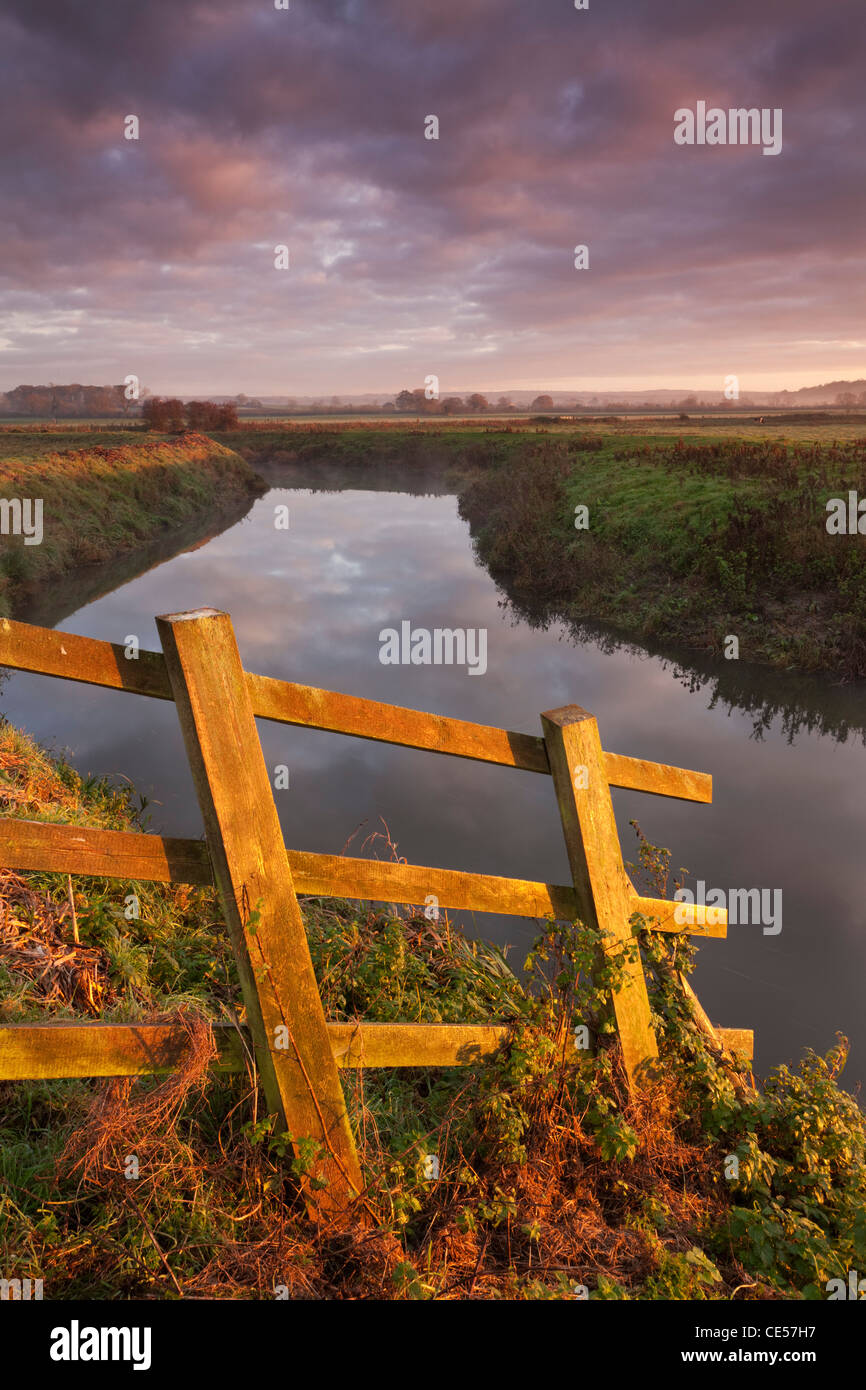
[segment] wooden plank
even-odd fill
[[[60,1021],[43,1024],[27,1023],[0,1026],[0,1080],[104,1077],[161,1074],[175,1070],[186,1055],[190,1039],[182,1027],[169,1023],[120,1024],[101,1022],[84,1023]],[[227,1072],[241,1072],[244,1068],[244,1041],[250,1046],[248,1032],[243,1038],[232,1025],[214,1024],[214,1032],[219,1054],[215,1069]]]
[[[714,1027],[694,991],[687,977],[683,972],[679,972],[678,977],[686,998],[690,1004],[694,1020],[700,1030],[718,1052],[720,1061],[736,1090],[742,1097],[756,1090],[753,1078],[744,1076],[735,1066],[733,1058],[721,1030]],[[751,1058],[753,1048],[747,1055]],[[729,1033],[735,1030],[724,1030]]]
[[[521,734],[257,675],[245,673],[256,717],[355,736],[544,773],[549,772],[543,740],[536,736]],[[4,619],[0,621],[0,665],[163,699],[174,698],[162,654],[141,649],[137,660],[126,659],[123,646]]]
[[[718,1047],[722,1047],[715,1029],[694,991],[687,977],[683,972],[679,972],[679,980],[685,994],[691,1006],[694,1018],[701,1030]]]
[[[654,920],[649,929],[676,934],[683,932],[713,938],[727,938],[727,908],[708,908],[704,905],[683,903],[670,900],[637,896],[633,901],[632,909]],[[681,924],[676,921],[675,912],[680,908],[685,921]],[[715,922],[707,922],[707,912],[714,912],[717,918]]]
[[[616,954],[633,935],[628,921],[634,910],[635,895],[622,862],[619,840],[596,719],[578,706],[572,705],[544,713],[541,717],[581,921],[605,934],[605,953]],[[639,1083],[638,1068],[659,1054],[650,1019],[650,1006],[640,958],[626,966],[625,986],[613,991],[612,999],[629,1086]]]
[[[71,873],[144,882],[151,881],[182,884],[209,885],[214,881],[208,848],[204,842],[126,831],[111,831],[7,818],[0,819],[0,865],[20,871]]]
[[[607,778],[610,785],[652,794],[659,794],[672,798],[707,804],[712,802],[712,778],[709,774],[606,752],[603,756]]]
[[[751,1061],[754,1056],[754,1030],[745,1029],[716,1027],[715,1031],[724,1049],[733,1054],[735,1052],[743,1054]]]
[[[536,737],[297,684],[285,682],[249,673],[248,679],[253,707],[257,716],[279,722],[323,730],[541,773],[549,773],[543,740]]]
[[[544,740],[537,737],[278,680],[247,673],[255,716],[286,723],[536,772],[550,774]],[[603,753],[609,783],[618,787],[704,803],[712,801],[712,780],[711,775],[620,755]]]
[[[0,1025],[0,1081],[72,1078],[91,1078],[162,1074],[175,1070],[185,1056],[189,1043],[185,1029],[172,1024],[126,1024],[60,1021],[44,1024],[26,1023]],[[341,1068],[384,1068],[470,1066],[508,1040],[509,1030],[505,1025],[453,1025],[328,1022],[327,1028],[336,1064]],[[231,1075],[244,1071],[246,1051],[251,1045],[248,1030],[218,1021],[212,1025],[219,1054],[213,1070]],[[752,1030],[716,1028],[715,1033],[727,1051],[737,1051],[751,1059],[755,1048]]]
[[[0,618],[0,665],[12,668],[168,700],[174,698],[162,654],[140,649],[137,659],[126,658],[123,646],[11,620]]]
[[[580,916],[574,887],[396,863],[289,851],[289,858],[297,891],[304,894],[356,898],[370,901],[422,905],[429,894],[435,895],[441,908],[570,921]],[[638,911],[653,919],[649,929],[671,934],[689,933],[704,936],[725,938],[727,910],[716,909],[721,920],[715,925],[706,925],[706,907],[635,895],[631,900],[631,913]],[[682,907],[686,920],[682,925],[675,920],[675,908]]]
[[[289,850],[288,857],[296,892],[317,896],[350,897],[377,902],[424,905],[429,894],[434,894],[442,908],[571,921],[579,914],[573,887],[419,866]],[[124,831],[109,831],[8,818],[0,818],[0,866],[23,872],[60,872],[144,882],[212,885],[213,873],[207,845],[200,841]],[[631,908],[655,919],[650,929],[676,934],[685,931],[718,938],[726,936],[726,925],[702,926],[707,910],[700,905],[676,904],[667,900],[635,896]],[[677,905],[687,910],[687,925],[681,926],[673,917]],[[726,909],[714,909],[726,921]]]
[[[495,1051],[509,1036],[510,1028],[502,1024],[467,1025],[459,1024],[356,1023],[328,1022],[327,1027],[337,1065],[342,1068],[373,1068],[429,1066],[471,1066],[484,1056]]]
[[[435,895],[441,908],[530,917],[572,920],[577,912],[573,888],[536,882],[390,862],[289,851],[289,857],[297,891],[312,895],[356,898],[376,902],[423,905],[429,895]]]
[[[185,1029],[172,1023],[119,1024],[100,1022],[81,1023],[64,1021],[44,1024],[31,1023],[0,1025],[0,1080],[25,1080],[51,1078],[77,1078],[160,1074],[174,1071],[185,1057],[189,1042]],[[469,1066],[495,1050],[510,1034],[506,1024],[458,1025],[327,1022],[327,1032],[336,1065],[341,1068],[383,1068]],[[244,1071],[247,1048],[251,1048],[249,1031],[220,1022],[212,1024],[219,1055],[214,1069],[228,1074]]]
[[[303,1183],[308,1209],[313,1216],[345,1210],[363,1186],[344,1097],[327,1030],[311,957],[243,670],[229,615],[210,609],[158,617],[157,625],[204,822],[210,856],[233,946],[268,1106],[296,1142],[311,1136],[325,1147],[309,1178],[326,1177],[328,1186],[314,1192],[308,1179]]]
[[[541,773],[550,771],[542,738],[270,678],[245,672],[255,717]],[[4,619],[0,621],[0,665],[164,699],[173,698],[162,654],[141,649],[137,660],[127,659],[122,646]],[[707,774],[605,752],[603,756],[609,785],[708,804],[712,798],[712,778]]]

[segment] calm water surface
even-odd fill
[[[755,1028],[757,1071],[833,1045],[837,1029],[853,1040],[846,1084],[853,1089],[866,1073],[862,996],[866,967],[866,895],[863,890],[866,751],[861,737],[786,729],[786,677],[740,668],[736,678],[759,696],[764,681],[779,709],[756,739],[754,715],[716,703],[662,658],[576,641],[560,623],[543,630],[515,617],[474,555],[454,497],[350,489],[327,493],[273,488],[243,520],[197,549],[174,557],[62,619],[63,630],[118,642],[135,633],[144,647],[159,648],[153,616],[206,605],[231,613],[245,667],[263,674],[536,734],[541,711],[574,701],[596,714],[607,750],[709,771],[714,777],[714,804],[703,806],[615,790],[613,796],[626,859],[635,858],[634,817],[652,841],[672,849],[674,870],[682,866],[712,887],[782,889],[784,922],[779,936],[765,936],[760,925],[731,926],[727,940],[703,942],[694,984],[710,1016],[721,1025]],[[266,762],[290,767],[290,789],[275,793],[287,844],[294,848],[337,854],[353,835],[351,853],[385,821],[402,857],[420,864],[567,883],[568,867],[550,778],[323,733],[260,723]],[[66,750],[80,771],[126,776],[154,802],[151,830],[198,837],[202,825],[172,704],[15,672],[4,682],[0,702],[7,717],[46,744]],[[380,665],[378,633],[406,619],[416,627],[487,628],[487,674],[470,676],[465,668]],[[535,932],[534,922],[478,915],[467,929],[513,945],[516,964]],[[814,687],[813,707],[844,705],[853,724],[863,721],[864,691]],[[275,505],[290,506],[290,530],[274,528]]]

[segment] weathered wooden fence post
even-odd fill
[[[269,1109],[295,1140],[312,1137],[325,1146],[322,1158],[309,1176],[328,1178],[328,1186],[314,1191],[305,1181],[305,1196],[312,1215],[342,1211],[363,1188],[359,1164],[276,808],[230,617],[213,609],[157,617],[157,626],[205,826],[207,842],[238,965],[246,1011]]]
[[[610,953],[631,939],[629,920],[636,906],[623,863],[598,727],[595,718],[576,704],[543,713],[541,720],[564,833],[580,920],[606,934],[606,950]],[[630,1088],[635,1084],[637,1067],[658,1055],[656,1039],[651,1025],[649,1000],[640,958],[626,966],[626,985],[613,993],[612,1000]]]

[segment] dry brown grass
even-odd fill
[[[79,1172],[82,1183],[102,1185],[123,1174],[124,1162],[132,1140],[139,1163],[146,1173],[143,1186],[154,1185],[173,1172],[178,1162],[190,1164],[196,1160],[192,1148],[180,1138],[179,1123],[182,1111],[206,1090],[209,1071],[217,1053],[213,1032],[207,1019],[189,1009],[172,1013],[170,1021],[182,1027],[188,1038],[182,1066],[154,1085],[143,1085],[132,1077],[114,1077],[97,1089],[84,1122],[70,1137],[59,1159],[60,1167],[70,1174]],[[169,1021],[159,1014],[147,1022]]]
[[[101,948],[85,946],[74,940],[73,899],[60,908],[48,894],[34,889],[24,877],[0,868],[0,963],[9,970],[32,981],[46,1006],[63,1005],[96,1016],[113,1001],[115,996],[108,979],[108,958]],[[14,996],[0,1008],[0,1016],[7,1017],[15,1010]]]
[[[151,1297],[166,1278],[184,1298],[252,1298],[282,1296],[294,1299],[376,1299],[400,1297],[410,1283],[437,1300],[511,1298],[527,1280],[549,1281],[554,1276],[592,1285],[602,1276],[627,1288],[638,1286],[659,1270],[659,1252],[686,1254],[709,1222],[723,1219],[726,1202],[718,1182],[719,1155],[708,1141],[686,1134],[674,1081],[660,1078],[622,1106],[624,1116],[640,1137],[636,1157],[622,1164],[603,1159],[593,1136],[556,1080],[540,1079],[525,1163],[505,1164],[467,1152],[460,1156],[477,1178],[471,1191],[446,1181],[432,1184],[421,1222],[407,1240],[386,1226],[372,1231],[361,1225],[311,1227],[283,1167],[226,1122],[220,1140],[220,1163],[189,1139],[189,1110],[204,1106],[211,1047],[207,1024],[189,1015],[190,1057],[184,1069],[153,1089],[128,1080],[105,1084],[94,1094],[88,1116],[62,1154],[61,1170],[79,1174],[79,1191],[104,1194],[112,1184],[160,1254],[161,1277],[150,1282]],[[188,1207],[219,1204],[225,1238],[214,1243],[195,1274],[177,1278],[168,1254],[154,1234],[168,1191]],[[506,1194],[514,1209],[505,1221],[467,1229],[466,1210]],[[368,1126],[361,1156],[365,1172],[380,1173],[393,1161],[375,1126]],[[735,1289],[758,1288],[732,1255],[722,1268],[723,1296]],[[666,1210],[665,1231],[658,1237],[646,1217],[646,1199]],[[124,1182],[122,1165],[130,1153],[138,1155],[146,1181]],[[455,1098],[454,1115],[475,1107],[470,1084]]]

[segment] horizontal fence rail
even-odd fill
[[[248,673],[244,673],[255,717],[540,773],[550,772],[544,739]],[[173,697],[163,654],[140,649],[136,659],[126,659],[123,646],[4,619],[0,621],[0,665],[166,700]],[[707,804],[712,800],[712,777],[708,774],[605,752],[604,763],[608,782],[612,786]]]
[[[189,1035],[178,1023],[117,1024],[108,1022],[62,1023],[0,1025],[0,1072],[5,1080],[162,1074],[177,1070],[189,1053]],[[381,1068],[469,1066],[496,1050],[509,1037],[509,1026],[496,1024],[462,1025],[327,1022],[327,1032],[338,1068]],[[243,1072],[254,1052],[250,1032],[231,1023],[218,1022],[211,1025],[218,1051],[217,1070],[233,1073]]]
[[[21,1080],[160,1075],[179,1069],[189,1055],[190,1042],[188,1032],[177,1022],[122,1024],[103,1022],[78,1023],[62,1021],[43,1024],[27,1023],[0,1025],[0,1073],[5,1080]],[[342,1069],[426,1067],[470,1067],[490,1055],[509,1038],[512,1029],[506,1024],[457,1025],[351,1022],[327,1022],[327,1030],[337,1066]],[[211,1024],[218,1054],[214,1069],[231,1075],[245,1071],[254,1050],[249,1030],[222,1021]],[[754,1036],[749,1029],[714,1029],[724,1049],[752,1057]]]
[[[288,850],[288,858],[296,891],[309,896],[346,897],[368,901],[421,906],[432,893],[442,908],[572,922],[579,914],[574,887],[398,863]],[[208,885],[214,882],[209,852],[205,842],[124,831],[93,830],[57,824],[3,818],[0,822],[0,863],[16,870],[86,874],[134,881]],[[717,938],[726,937],[727,910],[634,895],[632,911],[648,916],[652,928],[668,933],[690,932]],[[715,913],[717,920],[706,923],[707,912]],[[674,919],[678,908],[681,921]]]

